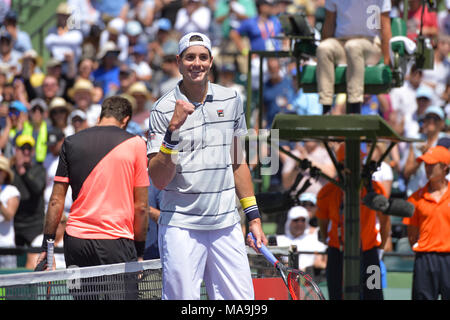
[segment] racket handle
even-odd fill
[[[54,240],[49,239],[48,241],[47,239],[47,269],[51,271],[53,267],[54,248]]]
[[[262,242],[261,244],[261,248],[259,248],[259,250],[268,261],[275,266],[278,262],[278,260]],[[256,246],[256,243],[257,241],[252,232],[248,232]]]

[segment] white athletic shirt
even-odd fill
[[[14,219],[6,221],[4,217],[1,213],[0,216],[0,247],[15,247],[15,236],[13,224]],[[20,193],[16,187],[12,185],[5,185],[0,192],[0,201],[6,208],[8,200],[14,197],[20,197]]]
[[[240,217],[236,208],[235,195],[235,188],[231,157],[231,149],[233,137],[247,134],[247,130],[242,102],[238,93],[234,90],[210,83],[209,82],[207,95],[204,103],[196,106],[195,111],[190,115],[180,129],[178,162],[175,177],[162,192],[160,205],[161,213],[159,220],[160,224],[200,230],[209,230],[225,228],[240,221]],[[149,126],[150,130],[147,148],[147,154],[159,152],[165,133],[174,111],[176,100],[188,100],[185,95],[180,92],[179,83],[176,87],[158,100],[154,105],[150,115]]]

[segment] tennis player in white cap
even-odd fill
[[[160,256],[163,268],[163,299],[200,299],[200,286],[204,280],[209,299],[253,299],[254,295],[249,265],[238,212],[235,203],[235,195],[240,199],[249,223],[249,229],[257,239],[256,245],[248,238],[246,242],[257,250],[256,246],[267,242],[261,226],[261,220],[254,196],[250,172],[240,147],[239,152],[233,152],[239,137],[247,133],[242,101],[236,91],[208,82],[208,75],[213,62],[210,39],[201,33],[190,33],[181,38],[177,57],[178,66],[183,78],[173,90],[163,96],[155,103],[150,116],[148,144],[149,172],[154,185],[162,190],[161,213],[158,219]]]

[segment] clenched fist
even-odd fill
[[[177,100],[176,103],[174,112],[171,120],[169,124],[169,130],[172,132],[180,128],[184,123],[189,115],[193,113],[195,109],[194,105],[186,101],[182,100]]]

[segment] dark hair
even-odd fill
[[[103,101],[100,115],[100,119],[107,117],[114,117],[116,120],[121,121],[128,116],[131,118],[132,114],[132,108],[131,104],[128,99],[118,96],[113,96],[108,98]]]

